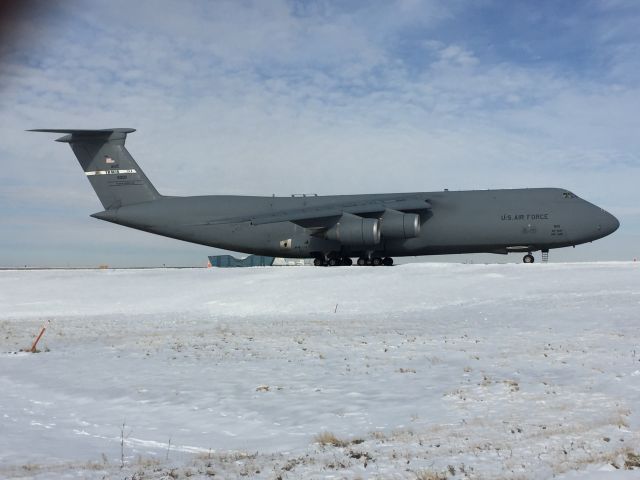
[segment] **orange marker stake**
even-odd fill
[[[36,353],[36,348],[38,343],[44,334],[46,330],[46,326],[44,325],[43,325],[40,332],[38,336],[34,342],[31,348],[30,352],[32,353]]]

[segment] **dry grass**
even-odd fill
[[[518,382],[514,380],[508,379],[510,380],[504,380],[503,383],[505,384],[509,387],[511,392],[516,392],[520,390],[520,387]]]
[[[428,470],[422,470],[413,473],[416,475],[416,480],[446,480],[448,476],[444,473],[440,472],[435,472]]]
[[[324,446],[330,445],[336,447],[343,447],[347,446],[349,442],[344,441],[337,438],[333,433],[325,431],[326,432],[322,432],[314,437],[314,441]]]
[[[628,470],[631,470],[636,468],[640,468],[640,454],[637,454],[632,452],[628,452],[624,463],[624,468]]]
[[[151,457],[144,457],[138,454],[135,465],[144,468],[148,468],[159,467],[162,463],[159,459]]]

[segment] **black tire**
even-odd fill
[[[314,263],[313,261],[314,266],[323,266],[324,264],[324,263],[323,259],[317,257],[315,258],[314,259]]]
[[[344,257],[341,262],[343,266],[351,266],[353,263],[352,259],[349,257]]]
[[[371,260],[371,264],[374,266],[378,266],[382,265],[382,259],[379,257],[375,257]]]
[[[363,257],[360,257],[357,261],[357,265],[360,266],[365,266],[367,261],[367,259]]]
[[[388,266],[392,266],[394,262],[392,257],[385,257],[383,260],[383,265]]]
[[[330,258],[328,262],[328,265],[333,267],[339,265],[339,260],[335,258]]]
[[[528,254],[523,257],[523,262],[526,263],[534,263],[535,259],[532,254]]]

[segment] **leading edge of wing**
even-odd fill
[[[319,206],[311,206],[293,209],[285,209],[264,214],[214,219],[198,225],[210,225],[249,222],[253,225],[261,225],[289,221],[293,222],[325,219],[329,217],[335,217],[340,216],[344,213],[361,214],[381,213],[388,209],[403,211],[427,210],[431,208],[429,201],[423,198],[409,198],[404,197],[360,202],[348,202]]]

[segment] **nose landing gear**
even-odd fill
[[[549,249],[542,249],[541,252],[541,258],[543,263],[547,263],[548,262],[549,254]],[[534,263],[535,260],[530,251],[528,254],[523,257],[523,262],[526,263]]]

